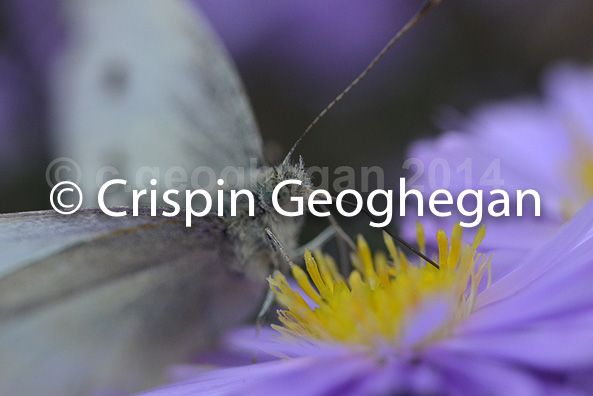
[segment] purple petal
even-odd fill
[[[450,300],[450,296],[436,296],[429,301],[424,302],[410,319],[408,324],[401,338],[401,344],[404,349],[412,349],[418,343],[433,334],[445,324],[452,319],[453,314],[452,309],[453,304]]]
[[[446,388],[451,395],[489,394],[496,395],[520,395],[525,396],[530,395],[539,396],[547,393],[547,384],[531,373],[516,366],[502,363],[497,360],[482,359],[474,356],[468,356],[452,353],[445,353],[437,350],[423,354],[428,363],[437,366],[446,383]]]
[[[591,67],[582,67],[569,62],[564,62],[556,65],[550,68],[547,73],[544,80],[544,88],[547,94],[548,100],[547,104],[549,109],[557,113],[562,122],[567,123],[569,127],[577,128],[573,132],[584,133],[588,136],[590,141],[593,140],[593,114],[590,109],[593,104],[593,73]]]
[[[332,346],[332,345],[312,343],[304,340],[289,340],[271,328],[261,328],[259,335],[256,335],[256,331],[254,327],[237,330],[231,333],[227,337],[227,343],[228,347],[239,351],[258,352],[265,356],[266,354],[277,357],[288,357],[309,356],[324,355],[329,352],[342,350],[342,346]]]
[[[462,331],[455,337],[441,342],[433,347],[434,353],[448,353],[453,352],[462,354],[466,356],[476,356],[519,364],[542,370],[554,370],[560,372],[580,370],[589,368],[593,374],[593,338],[591,329],[593,329],[593,309],[578,315],[568,314],[553,318],[543,323],[537,322],[506,330],[478,331],[467,333]]]
[[[535,323],[539,320],[562,316],[567,313],[593,309],[593,294],[590,289],[593,284],[593,240],[589,240],[586,244],[581,245],[565,256],[560,265],[550,269],[526,289],[514,295],[482,308],[473,313],[461,327],[463,332],[471,332],[515,328]]]
[[[573,265],[566,261],[566,254],[582,243],[584,239],[593,227],[593,201],[590,201],[569,223],[562,228],[554,238],[529,254],[517,268],[506,276],[479,295],[476,304],[476,308],[485,306],[499,300],[504,299],[516,293],[530,284],[551,268],[560,264]]]
[[[143,395],[177,395],[175,396],[202,394],[214,395],[219,394],[229,395],[238,394],[243,395],[280,394],[284,395],[319,394],[330,394],[331,390],[362,376],[366,375],[375,367],[375,362],[365,357],[357,357],[350,354],[345,348],[339,355],[328,355],[321,357],[304,357],[286,360],[281,360],[229,369],[215,370],[194,379],[148,392]]]

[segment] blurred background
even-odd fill
[[[298,150],[308,166],[329,167],[330,176],[338,166],[365,167],[378,166],[384,169],[387,188],[397,188],[396,180],[402,173],[403,154],[408,143],[418,138],[436,135],[480,103],[522,95],[537,94],[539,73],[554,61],[562,59],[590,62],[593,54],[593,1],[530,0],[521,2],[500,0],[475,1],[463,0],[446,0],[431,15],[405,37],[380,63],[372,73],[323,119]],[[264,139],[266,156],[272,162],[279,162],[299,135],[320,111],[347,85],[353,80],[423,2],[414,0],[190,0],[190,6],[200,8],[224,42],[236,64],[250,99]],[[54,68],[67,55],[72,15],[65,10],[69,2],[22,0],[2,0],[0,11],[0,213],[50,208],[45,168],[56,156],[52,153],[53,91],[61,88],[54,83]],[[326,224],[314,218],[303,238],[307,239]],[[348,223],[353,227],[368,223],[365,218]],[[129,24],[138,23],[138,19],[130,18]],[[80,3],[92,5],[93,1],[86,0]]]

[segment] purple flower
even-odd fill
[[[293,80],[294,90],[291,95],[299,94],[303,78],[312,79],[312,86],[331,87],[335,90],[340,89],[361,71],[376,54],[381,47],[410,16],[422,5],[422,1],[383,0],[370,3],[362,0],[343,2],[338,1],[322,2],[314,0],[286,1],[266,1],[236,0],[232,1],[204,0],[192,0],[201,8],[221,37],[235,60],[252,78],[261,78],[261,69],[274,63],[276,71],[266,74],[266,79],[275,79],[286,73]],[[411,50],[416,44],[412,41],[399,45]],[[393,68],[385,67],[386,73],[396,73]],[[402,70],[403,62],[394,67]],[[326,105],[324,98],[320,105]],[[409,64],[407,57],[402,57]]]
[[[407,187],[421,189],[426,200],[438,188],[448,189],[455,198],[466,188],[483,190],[482,220],[489,226],[489,237],[484,249],[497,249],[497,258],[504,254],[510,264],[527,250],[554,235],[562,224],[573,216],[593,195],[593,69],[564,62],[550,68],[543,80],[543,99],[523,98],[483,106],[473,113],[469,120],[458,122],[459,127],[449,130],[437,139],[417,142],[409,150],[407,166],[413,175],[420,175]],[[454,216],[441,218],[429,216],[428,207],[422,220],[429,233],[443,227],[447,229],[459,220],[466,221],[475,219],[475,215],[463,216],[454,204],[441,211],[452,209]],[[495,217],[488,215],[488,206],[491,200],[489,192],[499,188],[508,192],[511,200],[508,216]],[[535,189],[541,198],[541,217],[534,216],[533,199],[526,197],[522,216],[516,216],[517,201],[513,199],[517,190]],[[417,202],[410,196],[403,230],[410,230],[409,222],[415,220]],[[508,271],[502,266],[495,270],[495,279]],[[467,198],[466,210],[472,211],[476,204]],[[501,195],[495,195],[493,199],[499,199]]]
[[[413,265],[386,240],[392,263],[379,253],[373,257],[363,241],[359,241],[359,251],[354,261],[355,269],[347,281],[334,273],[332,262],[323,256],[306,257],[309,279],[300,268],[292,271],[302,290],[318,304],[317,309],[310,309],[279,273],[269,280],[281,304],[289,309],[278,312],[282,324],[255,337],[253,329],[236,332],[229,340],[230,347],[240,351],[273,355],[277,360],[214,370],[194,371],[182,382],[146,393],[150,395],[241,394],[325,395],[390,394],[513,394],[532,395],[555,394],[590,394],[593,390],[593,294],[590,289],[593,279],[593,201],[548,242],[538,247],[521,259],[516,269],[478,294],[477,288],[491,263],[475,251],[484,235],[483,227],[478,231],[471,246],[461,242],[461,227],[456,226],[449,240],[441,230],[437,237],[440,270],[422,265]],[[495,256],[492,266],[498,265]]]
[[[0,7],[3,24],[3,39],[0,43],[0,166],[3,170],[4,175],[13,173],[20,166],[30,166],[31,160],[37,159],[44,154],[44,137],[46,130],[48,82],[52,64],[62,38],[61,28],[58,22],[58,6],[54,1],[42,2],[25,0],[23,1],[5,1]]]

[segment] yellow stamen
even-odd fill
[[[421,223],[417,220],[416,223],[416,236],[418,245],[421,253],[426,254],[425,237],[424,229]]]
[[[273,327],[289,338],[299,338],[311,341],[338,342],[353,344],[371,345],[390,343],[397,345],[398,339],[410,318],[423,301],[433,296],[451,295],[450,301],[455,301],[454,314],[432,337],[446,335],[451,324],[462,319],[471,312],[483,276],[488,270],[488,286],[491,279],[491,258],[487,259],[476,251],[485,234],[485,227],[479,227],[472,245],[462,244],[462,227],[455,225],[450,240],[442,229],[437,233],[438,255],[440,270],[423,262],[418,266],[410,264],[407,257],[395,247],[393,240],[385,233],[384,240],[393,262],[389,262],[384,253],[377,253],[374,258],[364,238],[358,238],[358,252],[353,257],[356,267],[345,282],[331,258],[318,253],[313,257],[308,251],[305,256],[306,268],[309,276],[299,267],[293,267],[293,275],[303,292],[319,306],[314,309],[309,308],[299,293],[291,289],[284,277],[278,272],[269,278],[270,286],[277,296],[278,302],[287,309],[279,311],[279,319],[282,325]],[[425,249],[422,225],[417,225],[417,232],[420,249]]]
[[[483,240],[485,236],[485,225],[481,225],[474,237],[474,239],[472,245],[472,250],[476,250]]]
[[[301,268],[297,266],[293,266],[292,271],[294,277],[298,284],[305,293],[317,304],[321,304],[322,300],[318,293],[314,290],[305,272]]]
[[[567,220],[573,217],[589,200],[593,195],[593,148],[589,139],[585,137],[588,133],[583,125],[575,120],[569,120],[566,125],[566,129],[570,138],[572,144],[573,150],[564,167],[568,176],[567,179],[571,184],[574,190],[569,190],[569,194],[561,199],[561,208],[563,216]]]
[[[446,234],[441,228],[437,233],[437,239],[439,254],[439,265],[441,269],[446,270],[448,267],[448,261],[447,259],[449,254],[448,245],[448,239]]]
[[[320,295],[323,296],[326,290],[326,285],[321,276],[319,269],[310,252],[306,250],[305,257],[306,268],[315,286],[318,290]]]

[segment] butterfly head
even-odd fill
[[[277,215],[281,215],[287,217],[297,217],[296,215],[292,216],[287,216],[286,213],[292,213],[303,212],[306,205],[306,201],[313,189],[310,177],[307,174],[302,158],[301,157],[298,163],[292,163],[284,162],[277,166],[265,168],[260,177],[258,184],[258,197],[259,205],[265,212]]]

